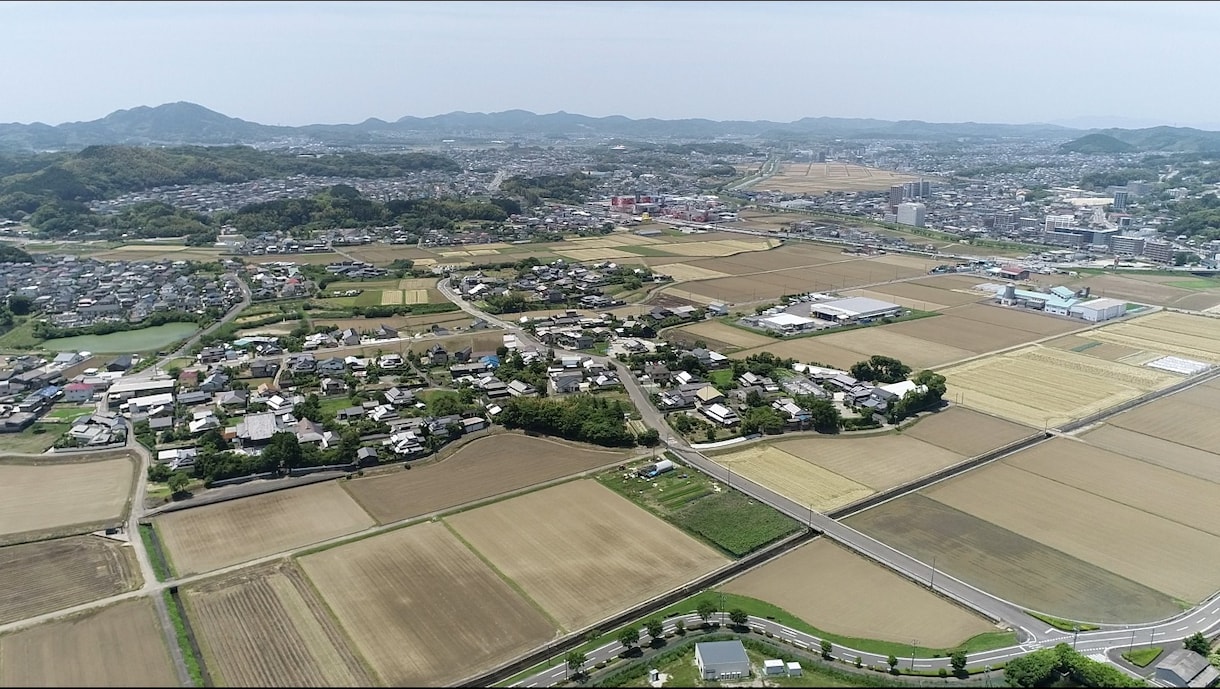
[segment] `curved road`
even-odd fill
[[[1028,614],[1020,607],[942,572],[865,534],[738,475],[709,459],[680,438],[674,438],[664,418],[632,375],[611,358],[555,348],[555,353],[588,356],[617,370],[631,400],[647,425],[662,432],[667,447],[694,468],[769,505],[830,538],[873,560],[1018,632],[1021,643],[1016,646],[973,654],[968,658],[971,666],[996,663],[1062,642],[1074,643],[1079,651],[1087,655],[1100,655],[1113,648],[1150,644],[1158,639],[1164,642],[1180,640],[1197,631],[1206,633],[1220,628],[1220,593],[1193,609],[1170,619],[1148,624],[1120,625],[1100,625],[1100,629],[1076,634],[1055,629]],[[518,325],[483,312],[450,289],[447,277],[438,284],[440,291],[471,315],[484,319],[516,335],[521,342],[547,348]],[[525,686],[544,686],[564,677],[565,667],[547,670],[521,684]],[[791,638],[804,639],[816,649],[821,640],[759,619],[758,624]],[[835,654],[850,657],[861,656],[868,663],[885,663],[884,657],[835,645]],[[901,666],[908,667],[913,661],[915,669],[933,669],[948,664],[947,659],[904,659]],[[623,649],[607,650],[612,656]]]

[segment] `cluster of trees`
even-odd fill
[[[1177,209],[1182,215],[1169,226],[1169,233],[1174,235],[1181,234],[1209,241],[1220,237],[1220,199],[1213,195],[1206,195],[1198,198],[1184,199],[1178,202]]]
[[[0,243],[0,264],[11,263],[33,263],[34,259],[31,255],[18,247],[11,244],[4,243]]]
[[[1111,186],[1124,186],[1131,180],[1148,180],[1154,182],[1159,179],[1159,173],[1156,169],[1148,168],[1124,168],[1110,171],[1094,171],[1085,173],[1081,176],[1080,187],[1085,189],[1104,190]]]
[[[1146,686],[1142,681],[1131,677],[1117,668],[1091,660],[1075,651],[1067,643],[1061,643],[1052,648],[1039,650],[1009,661],[1005,669],[1005,677],[1010,686],[1025,687],[1077,686],[1084,687],[1135,687]]]
[[[576,204],[583,203],[596,184],[594,178],[581,172],[575,172],[564,175],[545,175],[534,177],[513,176],[501,183],[500,191],[509,196],[523,198],[529,206],[537,206],[544,199]]]
[[[515,428],[610,447],[628,447],[636,444],[636,438],[627,428],[625,422],[629,407],[619,400],[584,394],[561,399],[516,397],[507,401],[497,419],[509,429]]]
[[[888,419],[892,423],[896,423],[919,412],[935,408],[939,406],[946,391],[946,381],[945,377],[930,370],[923,370],[914,377],[913,382],[917,385],[925,387],[924,391],[912,390],[899,399],[891,402],[887,410]]]
[[[540,396],[545,396],[548,382],[547,373],[547,362],[538,357],[527,365],[518,352],[510,352],[507,347],[502,346],[496,350],[501,362],[495,373],[497,377],[507,383],[515,379],[525,382],[537,389]]]
[[[897,359],[881,355],[873,355],[867,360],[858,362],[852,365],[849,372],[855,378],[860,381],[881,383],[886,384],[900,382],[906,380],[912,369]]]

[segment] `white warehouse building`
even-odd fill
[[[1070,315],[1092,322],[1100,322],[1123,316],[1126,311],[1126,302],[1110,298],[1098,298],[1079,303],[1070,307]]]
[[[737,680],[750,677],[751,673],[749,660],[741,640],[697,643],[695,647],[696,662],[702,679],[715,681],[726,680]]]
[[[810,311],[812,316],[826,320],[841,322],[852,322],[890,316],[896,316],[902,313],[903,307],[899,305],[880,300],[863,297],[854,297],[810,304]]]

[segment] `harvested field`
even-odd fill
[[[494,353],[497,348],[503,344],[503,333],[497,330],[481,331],[476,334],[464,334],[449,336],[441,338],[432,338],[414,341],[406,347],[412,351],[422,352],[436,344],[440,344],[450,351],[470,347],[474,354]]]
[[[985,299],[986,295],[944,289],[913,281],[870,286],[870,290],[878,293],[894,295],[927,302],[945,307],[958,306],[975,302]],[[932,308],[922,310],[936,310]]]
[[[132,549],[116,541],[95,536],[77,536],[68,538],[37,542],[0,548],[0,572],[4,573],[5,586],[0,592],[0,625],[133,590],[139,586],[141,579]]]
[[[385,290],[378,293],[368,292],[364,294],[380,294],[380,305],[399,305],[403,304],[404,291],[399,290]]]
[[[1171,441],[1178,444],[1209,452],[1220,447],[1220,424],[1215,423],[1217,412],[1216,404],[1220,402],[1220,392],[1204,386],[1200,386],[1162,398],[1110,418],[1108,423],[1116,427]]]
[[[868,327],[820,336],[811,339],[826,339],[829,344],[857,352],[858,356],[852,362],[863,360],[875,354],[883,354],[897,358],[917,371],[923,368],[933,367],[973,356],[973,352],[961,347],[924,340],[900,330],[901,326],[925,324],[927,329],[952,327],[941,315],[897,324]]]
[[[946,315],[988,324],[1000,327],[1021,330],[1037,335],[1039,338],[1079,329],[1088,325],[1087,322],[1049,315],[1034,311],[981,303],[973,303],[956,307],[946,312]]]
[[[372,686],[374,681],[321,600],[293,562],[284,560],[274,564],[241,571],[184,588],[182,596],[208,670],[220,686]]]
[[[1220,588],[1220,537],[1163,518],[1043,477],[1013,466],[1011,457],[922,491],[926,496],[991,523],[1029,537],[1066,554],[1185,601],[1199,602]]]
[[[727,592],[747,596],[768,602],[821,629],[839,635],[904,643],[916,638],[925,647],[952,647],[978,634],[995,631],[995,627],[987,620],[946,600],[887,568],[854,553],[825,537],[798,548],[734,579],[722,587]],[[816,572],[817,587],[808,586],[811,572]]]
[[[961,407],[954,406],[948,409],[921,417],[918,422],[903,431],[903,435],[915,438],[921,441],[944,448],[965,458],[973,457],[1017,441],[1040,431],[1033,428]]]
[[[815,163],[784,163],[775,175],[751,185],[751,188],[794,193],[821,194],[827,191],[865,191],[886,190],[892,185],[919,179],[915,176],[848,163],[837,162]]]
[[[781,247],[764,252],[741,254],[723,258],[694,261],[689,264],[730,275],[740,275],[766,271],[815,266],[849,260],[849,256],[843,254],[840,248],[788,244]]]
[[[177,686],[179,682],[151,598],[141,598],[122,602],[89,613],[56,620],[0,637],[0,686],[126,687],[145,686]]]
[[[354,327],[357,331],[368,330],[374,330],[382,324],[411,334],[427,331],[431,325],[437,324],[447,328],[467,327],[474,321],[470,314],[461,311],[413,316],[401,316],[385,318],[375,318],[315,319],[311,321],[316,325],[333,325],[341,330]]]
[[[570,260],[583,262],[617,260],[636,256],[637,255],[623,249],[613,248],[584,248],[580,249],[576,249],[562,250],[558,249],[553,252]]]
[[[1123,345],[1142,350],[1152,350],[1166,354],[1212,363],[1220,363],[1220,318],[1161,311],[1131,320],[1102,327],[1089,332],[1088,337],[1096,340]]]
[[[1213,535],[1220,535],[1220,485],[1169,469],[1066,438],[1055,438],[1004,460],[1010,465],[1052,480]]]
[[[1046,346],[1067,351],[1072,351],[1108,361],[1121,361],[1131,358],[1139,358],[1145,356],[1160,358],[1156,354],[1132,347],[1095,340],[1090,338],[1088,333],[1081,335],[1070,335],[1062,337],[1043,343]]]
[[[988,282],[988,278],[969,274],[939,274],[915,281],[916,283],[940,289],[953,290],[972,290],[975,286]],[[978,294],[984,297],[984,292]]]
[[[355,259],[378,265],[387,265],[395,260],[402,259],[409,259],[414,260],[435,258],[434,254],[428,251],[411,246],[378,244],[349,247],[345,248],[345,253],[349,254]]]
[[[396,288],[402,290],[426,290],[436,288],[438,281],[436,278],[403,278],[398,281]]]
[[[1120,275],[1101,275],[1075,278],[1065,283],[1062,276],[1031,275],[1031,281],[1039,284],[1044,287],[1063,285],[1077,290],[1085,286],[1090,288],[1092,296],[1114,298],[1141,303],[1165,306],[1177,306],[1180,300],[1197,297],[1198,293],[1190,290],[1181,289]]]
[[[876,492],[867,486],[774,447],[763,445],[754,445],[745,449],[722,455],[711,457],[715,462],[752,481],[779,493],[803,505],[811,505],[813,509],[823,512],[846,505],[869,496]]]
[[[733,357],[743,359],[750,355],[767,351],[783,358],[796,358],[799,362],[810,364],[814,363],[844,370],[849,369],[851,365],[867,357],[853,350],[835,346],[827,335],[806,338],[782,340],[768,345],[735,353]]]
[[[716,257],[729,256],[737,253],[763,251],[780,245],[780,240],[774,239],[750,239],[733,238],[729,239],[713,239],[676,243],[657,244],[652,247],[664,252],[681,256],[700,257]]]
[[[693,335],[697,339],[713,339],[739,348],[756,347],[776,343],[775,339],[716,321],[704,321],[693,325],[681,327],[680,331]]]
[[[560,485],[448,517],[444,520],[477,552],[518,586],[566,630],[576,630],[627,608],[634,603],[665,592],[729,562],[725,557],[593,480],[581,480]],[[507,523],[515,525],[511,531],[504,530]]]
[[[627,456],[621,452],[599,450],[516,434],[498,434],[475,440],[459,449],[454,455],[439,462],[417,467],[408,472],[356,479],[343,483],[353,497],[381,524],[419,516],[481,500],[621,461]]]
[[[910,494],[848,518],[845,523],[883,542],[894,544],[902,551],[928,564],[935,556],[938,570],[1023,607],[1074,620],[1109,623],[1153,621],[1181,613],[1181,609],[1169,596],[1078,559],[1026,537],[970,515],[919,494]]]
[[[728,277],[729,274],[699,267],[685,263],[668,263],[663,271],[659,271],[672,277],[677,281],[701,280]]]
[[[82,531],[93,530],[101,525],[120,522],[126,510],[135,470],[134,461],[127,456],[96,461],[83,461],[79,458],[43,461],[33,464],[0,463],[0,541],[13,541],[2,537],[28,532],[64,531],[66,527],[82,525]]]
[[[332,252],[324,253],[306,253],[253,255],[241,257],[247,262],[258,264],[284,262],[299,264],[324,265],[349,260],[346,256]]]
[[[555,626],[440,523],[425,523],[387,533],[300,558],[299,563],[351,639],[386,686],[432,686],[457,682],[478,671],[515,657],[555,637]]]
[[[951,306],[948,305],[904,297],[899,295],[885,294],[865,289],[853,289],[841,292],[843,297],[865,297],[897,304],[906,308],[924,311],[943,311]]]
[[[373,525],[373,521],[349,495],[333,481],[273,492],[159,515],[153,520],[176,572],[179,576],[209,571],[256,558],[305,546],[335,537],[357,532]]]
[[[948,346],[953,346],[979,354],[998,350],[1034,341],[1044,336],[1037,333],[991,324],[952,315],[952,311],[948,311],[937,317],[900,323],[890,326],[891,330],[922,340]]]
[[[911,437],[904,433],[855,437],[811,437],[776,443],[775,448],[878,491],[889,489],[954,464],[966,457]]]
[[[1220,455],[1152,436],[1124,429],[1109,424],[1105,424],[1082,435],[1082,439],[1094,446],[1129,456],[1185,474],[1216,483],[1220,483]]]
[[[1092,358],[1079,354],[1035,345],[969,362],[938,371],[946,377],[950,398],[965,406],[1035,427],[1056,425],[1100,411],[1149,391],[1165,387],[1180,378],[1171,374]],[[1057,381],[1053,387],[1046,384],[1049,380]]]

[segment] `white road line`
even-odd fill
[[[1176,630],[1175,631],[1179,632],[1184,631],[1190,628],[1189,625],[1188,626],[1184,626]]]

